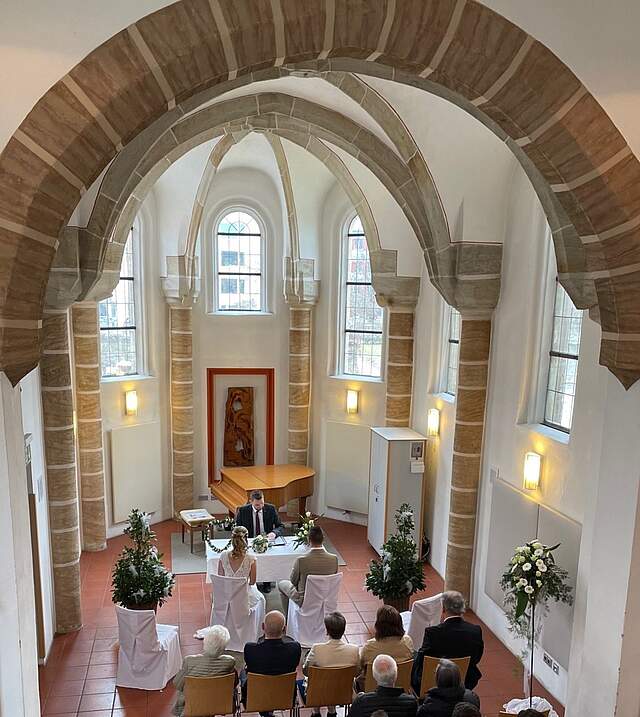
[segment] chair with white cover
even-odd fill
[[[169,680],[181,669],[182,657],[179,638],[179,630],[177,626],[157,624],[155,611],[151,610],[132,610],[116,605],[119,635],[119,647],[116,686],[148,690],[159,690],[164,688]]]
[[[246,642],[255,642],[262,633],[262,625],[265,613],[264,602],[260,601],[253,607],[249,608],[248,582],[245,577],[228,577],[215,574],[211,576],[213,591],[213,600],[210,625],[222,625],[228,629],[230,636],[230,640],[227,646],[228,650],[243,652]]]
[[[304,597],[302,606],[297,605],[293,600],[289,601],[287,624],[287,634],[298,642],[304,647],[308,647],[326,640],[326,631],[324,625],[324,617],[337,609],[338,596],[342,579],[342,573],[337,573],[333,575],[309,575],[306,580]]]
[[[411,611],[406,611],[401,613],[403,624],[405,631],[411,638],[416,650],[422,645],[424,636],[425,629],[440,623],[442,608],[442,593],[434,596],[415,601],[412,606]]]

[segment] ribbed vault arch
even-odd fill
[[[215,92],[255,79],[256,74],[283,65],[369,74],[412,84],[437,93],[476,116],[506,142],[528,172],[541,197],[552,226],[561,279],[578,305],[585,307],[595,300],[603,332],[600,359],[628,387],[640,377],[640,164],[602,108],[574,74],[551,51],[504,18],[474,0],[307,0],[303,3],[286,0],[182,0],[142,18],[94,50],[39,100],[0,155],[0,366],[15,382],[38,362],[44,289],[60,234],[86,186],[90,186],[118,150],[155,123],[198,107]],[[589,294],[589,280],[595,285],[595,296]]]

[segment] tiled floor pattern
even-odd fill
[[[99,553],[83,553],[81,562],[83,627],[78,633],[56,637],[47,664],[40,671],[40,693],[43,714],[70,717],[77,715],[88,717],[164,717],[170,715],[175,696],[171,684],[158,693],[116,688],[117,638],[116,618],[111,600],[110,579],[112,566],[126,539],[121,537],[110,540],[106,550]],[[363,580],[369,561],[375,555],[366,542],[366,529],[341,522],[322,519],[328,535],[347,563],[338,607],[347,619],[346,637],[350,642],[361,644],[369,638],[379,600],[363,590]],[[182,650],[185,655],[200,652],[201,643],[193,638],[194,631],[208,623],[211,596],[210,587],[204,581],[204,575],[178,575],[174,595],[158,612],[159,622],[180,625]],[[484,675],[477,688],[485,717],[494,717],[507,699],[522,695],[522,669],[517,660],[484,625],[485,652],[480,666]],[[154,526],[166,564],[170,566],[170,534],[180,529],[173,521],[168,521]],[[442,578],[429,566],[425,566],[427,590],[416,598],[434,594],[442,590]],[[565,711],[539,686],[534,692],[550,699],[561,717]],[[480,623],[474,615],[468,614],[467,618]],[[311,710],[303,710],[304,717]]]

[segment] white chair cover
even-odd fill
[[[308,647],[326,640],[326,631],[324,625],[324,617],[337,609],[338,596],[342,578],[342,573],[337,573],[333,575],[308,575],[306,582],[303,603],[300,607],[293,600],[289,601],[287,624],[287,634],[298,642],[304,647]]]
[[[156,624],[156,616],[154,610],[130,610],[120,606],[116,606],[119,634],[119,650],[116,682],[117,686],[148,690],[159,690],[164,688],[167,683],[181,668],[182,660],[178,626]]]
[[[226,649],[242,652],[246,643],[256,641],[262,632],[262,624],[264,620],[265,610],[263,601],[258,602],[253,608],[249,608],[248,586],[247,579],[242,577],[229,577],[217,575],[212,575],[213,598],[210,625],[223,625],[229,630],[230,640]]]
[[[419,649],[422,644],[424,636],[424,632],[427,627],[433,626],[439,624],[442,611],[442,593],[431,597],[422,599],[414,602],[411,610],[401,613],[404,628],[406,633],[411,637],[415,650]]]

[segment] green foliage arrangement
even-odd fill
[[[414,522],[413,510],[409,504],[405,503],[395,513],[396,532],[387,539],[382,548],[381,559],[371,561],[365,580],[366,589],[377,597],[391,600],[408,597],[425,587],[422,563],[418,558],[417,546],[413,538]]]
[[[155,533],[150,529],[150,516],[136,508],[132,510],[128,518],[129,524],[124,533],[132,540],[133,546],[124,548],[115,564],[112,576],[112,598],[114,603],[131,608],[143,606],[160,606],[171,596],[175,581],[174,575],[165,568],[161,561],[162,556],[155,545],[156,539]]]

